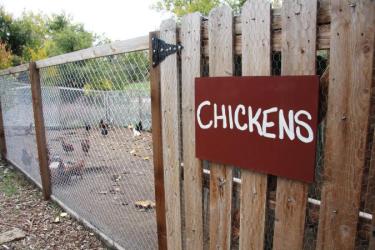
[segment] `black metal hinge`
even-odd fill
[[[154,36],[153,38],[152,36],[152,66],[155,67],[161,62],[168,56],[177,52],[179,52],[184,48],[179,44],[175,45],[166,43],[166,42]]]

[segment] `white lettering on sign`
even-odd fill
[[[201,111],[204,106],[209,106],[211,105],[210,101],[204,101],[198,106],[197,111],[197,120],[200,127],[200,128],[205,129],[209,129],[212,125],[213,122],[211,120],[208,124],[204,125],[201,120],[200,117]]]
[[[259,136],[261,136],[272,139],[283,139],[287,138],[292,141],[297,139],[304,143],[309,143],[313,141],[314,137],[313,131],[311,127],[307,122],[312,120],[311,114],[305,110],[300,110],[296,112],[292,110],[286,111],[273,107],[263,110],[259,108],[254,112],[251,106],[246,107],[242,104],[237,105],[234,109],[231,105],[226,106],[213,103],[213,109],[210,101],[206,100],[198,105],[196,117],[198,124],[201,129],[222,128],[227,130],[229,122],[229,129],[237,129],[241,131],[248,131],[251,133],[257,132]],[[278,135],[269,131],[270,129],[276,125],[274,121],[270,120],[270,114],[278,112],[277,118],[278,116]],[[213,112],[213,119],[205,122],[204,124],[201,118],[201,114],[203,109],[207,112]],[[247,118],[247,123],[245,122],[241,124],[240,120],[240,116]]]

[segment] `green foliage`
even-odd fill
[[[4,69],[10,67],[12,64],[12,56],[10,52],[6,47],[5,44],[0,42],[0,69]]]
[[[154,3],[153,8],[159,11],[165,11],[173,13],[178,17],[180,17],[189,13],[199,12],[206,16],[209,14],[210,10],[220,5],[221,4],[225,4],[229,5],[233,9],[234,13],[240,13],[241,7],[247,0],[156,0],[155,5]],[[277,8],[281,6],[281,0],[272,0],[273,8]]]
[[[166,11],[174,13],[177,17],[180,17],[188,13],[196,12],[200,12],[204,15],[208,15],[209,11],[220,4],[220,0],[159,0],[154,4],[153,8],[159,11]]]
[[[85,93],[89,93],[91,89],[92,90],[102,90],[106,91],[113,90],[114,88],[113,84],[110,80],[106,79],[102,79],[104,80],[97,81],[93,83],[85,83],[84,86]]]
[[[60,86],[76,88],[84,88],[86,94],[90,94],[93,90],[102,90],[106,91],[113,90],[135,89],[149,91],[148,81],[150,65],[149,62],[148,53],[144,51],[137,51],[139,52],[134,52],[104,57],[64,64],[45,68],[42,73],[44,84],[51,86]]]
[[[17,194],[18,192],[18,188],[15,181],[17,178],[16,174],[12,171],[7,170],[0,172],[0,192],[5,194],[6,196],[10,197]]]
[[[70,52],[90,47],[93,45],[94,39],[94,35],[91,33],[85,30],[82,24],[72,24],[72,18],[63,13],[64,14],[54,15],[49,19],[48,24],[50,37],[52,42],[48,44],[47,51],[47,56],[53,56]]]
[[[38,60],[47,57],[58,55],[86,48],[93,46],[94,41],[97,37],[93,33],[86,31],[83,25],[74,23],[71,17],[64,13],[47,16],[40,14],[35,14],[31,12],[25,12],[18,18],[13,18],[13,16],[6,12],[4,8],[0,6],[0,43],[4,43],[7,50],[11,51],[12,57],[12,65],[16,65],[33,60]],[[104,37],[100,37],[101,42],[107,41]]]

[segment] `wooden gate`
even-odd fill
[[[182,17],[180,28],[173,19],[162,22],[159,32],[152,32],[149,37],[158,37],[170,44],[182,43],[183,48],[181,54],[172,54],[151,71],[154,154],[158,229],[160,249],[268,249],[334,249],[375,248],[374,214],[375,208],[375,148],[373,144],[375,106],[371,89],[374,84],[374,59],[375,1],[369,0],[354,1],[342,0],[284,0],[282,9],[272,9],[268,0],[248,0],[243,7],[240,16],[235,16],[229,6],[223,6],[212,10],[207,19],[196,13]],[[316,170],[316,182],[310,186],[304,183],[243,170],[210,162],[203,162],[195,157],[194,78],[202,76],[225,76],[240,75],[247,76],[276,74],[281,62],[281,75],[311,75],[317,73],[317,66],[321,69],[322,57],[329,66],[321,71],[320,130],[320,146]],[[277,64],[273,59],[281,54],[281,61]]]

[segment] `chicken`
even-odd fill
[[[69,177],[74,176],[80,176],[81,179],[83,179],[83,174],[85,165],[85,161],[83,160],[81,160],[75,163],[67,164],[65,166],[65,174],[69,176]]]
[[[100,122],[99,126],[101,130],[101,134],[105,136],[106,135],[108,134],[108,124],[103,121],[103,119],[101,119]]]
[[[135,129],[140,132],[144,130],[143,129],[142,121],[139,121],[139,123],[135,125]]]
[[[132,125],[133,136],[136,137],[141,135],[141,131],[143,130],[142,122],[140,120],[138,124],[135,124],[134,128]]]
[[[89,133],[91,129],[91,125],[87,123],[85,123],[85,130]]]
[[[25,149],[22,150],[22,155],[21,159],[24,165],[26,166],[30,166],[32,162],[32,157],[30,153]]]
[[[141,133],[137,130],[134,128],[132,130],[133,132],[133,136],[136,137],[141,135]]]
[[[65,166],[63,160],[58,156],[52,158],[49,164],[50,174],[52,183],[58,184],[57,183],[65,182],[67,180],[65,177]]]
[[[29,128],[28,126],[25,130],[25,135],[31,135],[33,130],[33,125],[34,124],[30,123]]]
[[[89,151],[90,147],[90,141],[88,139],[84,139],[81,141],[81,145],[82,151],[86,152],[85,153],[86,155]]]
[[[71,144],[69,142],[68,144],[64,138],[62,141],[62,147],[65,152],[70,152],[74,151],[74,146]]]

